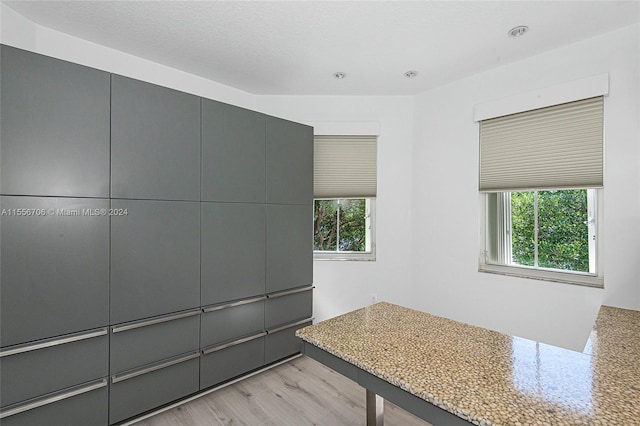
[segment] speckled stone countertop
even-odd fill
[[[640,312],[602,306],[584,353],[577,352],[504,334],[383,302],[298,330],[296,336],[378,377],[476,425],[640,425]]]

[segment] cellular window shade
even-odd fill
[[[377,168],[377,138],[373,136],[315,136],[314,141],[314,198],[363,198],[376,196]]]
[[[517,190],[563,188],[595,188],[603,186],[603,97],[596,97],[481,121],[480,126],[480,190],[485,192]]]

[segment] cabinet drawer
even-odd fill
[[[205,308],[202,315],[201,332],[201,346],[206,347],[239,338],[244,336],[253,335],[264,331],[264,304],[265,296],[247,299],[223,305],[214,306]]]
[[[0,403],[2,407],[82,383],[106,376],[108,372],[108,341],[107,328],[77,333],[39,341],[33,343],[4,348],[0,354]]]
[[[111,377],[109,413],[109,422],[113,424],[198,391],[198,381],[199,353],[187,354]]]
[[[32,426],[36,425],[59,426],[83,426],[90,425],[94,426],[108,425],[108,394],[107,379],[102,379],[71,388],[4,408],[0,414],[0,423],[4,426]]]
[[[200,387],[203,389],[223,382],[260,367],[264,366],[264,338],[265,332],[223,345],[203,349],[200,368]]]
[[[265,339],[265,363],[268,364],[303,351],[303,341],[295,336],[296,330],[312,324],[312,319],[307,319],[272,329],[267,331],[267,335]]]
[[[110,372],[113,374],[145,365],[185,353],[197,351],[199,347],[199,332],[200,310],[197,309],[136,322],[126,323],[111,327],[110,362]]]
[[[313,291],[313,286],[308,286],[270,294],[267,296],[265,317],[265,326],[267,329],[293,322],[297,320],[306,319],[312,316],[313,303],[312,299]]]

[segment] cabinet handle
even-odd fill
[[[307,286],[309,287],[304,287],[290,290],[286,290],[281,292],[272,293],[267,295],[267,298],[271,299],[272,298],[276,298],[307,291],[309,291],[315,288],[315,286]]]
[[[313,321],[314,318],[308,318],[292,323],[283,325],[283,326],[278,327],[270,329],[267,330],[267,334],[271,334],[279,332],[308,322]]]
[[[127,373],[125,373],[118,375],[113,375],[111,378],[113,384],[123,381],[142,375],[165,368],[171,366],[194,359],[200,357],[200,352],[198,351],[187,355],[172,359],[171,360],[154,365]]]
[[[194,310],[154,319],[139,322],[116,326],[112,326],[112,333],[116,333],[161,323],[175,320],[189,317],[199,315],[201,311],[200,309],[194,309]]]
[[[15,415],[23,412],[37,408],[69,398],[107,386],[107,379],[100,379],[86,385],[78,386],[68,391],[57,393],[47,397],[37,399],[30,402],[17,404],[13,406],[6,407],[4,410],[0,411],[0,419]]]
[[[268,297],[263,295],[258,297],[242,300],[221,305],[208,307],[203,309],[203,312],[207,313],[229,308],[243,305],[253,303],[264,300]]]
[[[266,332],[262,332],[255,335],[243,338],[224,344],[205,349],[202,350],[202,354],[205,355],[218,351],[240,344],[262,337],[266,335]]]
[[[61,338],[53,339],[38,343],[21,345],[17,347],[7,349],[0,351],[0,358],[8,356],[41,349],[64,344],[101,336],[105,335],[109,332],[107,328],[96,330],[94,330],[87,332],[78,333]]]

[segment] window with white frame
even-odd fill
[[[603,180],[603,97],[596,97],[482,121],[480,123],[480,190],[483,195],[483,233],[479,271],[595,286],[603,286],[603,276],[600,259],[601,241],[598,224],[601,218],[601,196]]]
[[[373,136],[315,136],[314,144],[314,258],[334,260],[375,260],[375,207],[377,179],[377,138]]]

